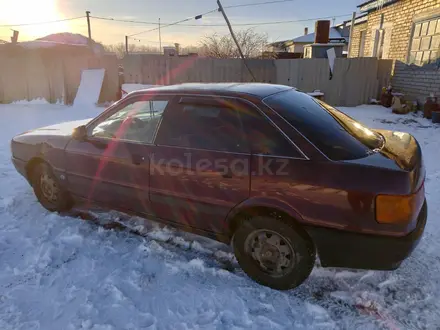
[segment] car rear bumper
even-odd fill
[[[26,162],[20,159],[13,157],[12,156],[12,161],[16,169],[21,175],[27,179],[26,172]]]
[[[305,228],[314,241],[323,267],[337,267],[380,270],[392,270],[398,268],[403,260],[407,258],[415,248],[419,242],[423,234],[427,219],[427,204],[426,200],[417,218],[417,226],[411,233],[403,237],[392,237],[375,235],[361,234],[338,230],[314,227]]]

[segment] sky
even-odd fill
[[[85,18],[55,23],[11,27],[6,25],[25,24],[51,21],[84,16],[86,10],[91,11],[91,16],[127,20],[133,20],[154,23],[161,19],[162,25],[198,15],[217,8],[216,0],[0,0],[0,39],[9,40],[13,28],[20,31],[19,41],[30,40],[53,33],[69,32],[87,35],[87,22]],[[235,30],[253,27],[256,32],[267,34],[269,42],[289,39],[302,35],[305,27],[309,27],[309,31],[314,31],[314,20],[284,24],[257,25],[261,22],[268,22],[292,20],[302,20],[326,17],[335,17],[336,24],[351,18],[351,14],[363,0],[293,0],[277,3],[224,9],[225,10]],[[202,37],[213,33],[227,34],[228,30],[221,13],[215,12],[204,16],[198,20],[193,19],[183,24],[191,24],[196,26],[175,25],[161,29],[163,46],[178,42],[184,46],[197,45]],[[123,43],[126,35],[136,34],[157,27],[157,25],[149,24],[125,23],[91,18],[92,39],[107,44]],[[141,45],[158,46],[159,42],[158,31],[151,31],[129,38],[129,42]],[[222,0],[223,7],[241,4],[253,4],[275,0]],[[256,26],[238,26],[247,23],[256,23]],[[219,26],[203,26],[209,24],[221,25]]]

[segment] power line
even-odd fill
[[[353,14],[344,14],[342,15],[335,15],[323,17],[313,18],[304,19],[298,20],[278,21],[265,22],[247,23],[239,23],[233,25],[235,26],[242,26],[261,25],[281,24],[292,23],[305,22],[314,20],[318,20],[334,18],[341,17],[351,16]],[[217,26],[221,26],[223,25],[219,25]]]
[[[120,19],[110,18],[95,16],[89,16],[92,18],[100,20],[114,21],[117,22],[134,23],[139,24],[154,25],[158,25],[158,23],[156,22],[137,21],[133,20],[128,20]]]
[[[236,5],[224,6],[225,9],[232,8],[244,7],[253,6],[264,5],[269,4],[280,3],[291,2],[296,0],[275,0],[277,1],[272,1],[256,3],[246,4],[240,4]]]
[[[161,28],[163,28],[175,25],[191,20],[200,18],[204,15],[205,15],[218,11],[218,9],[214,9],[202,14],[194,16],[194,17],[187,18],[185,19],[161,26]],[[137,35],[149,32],[155,31],[159,29],[159,27],[148,30],[139,32],[134,34],[128,35],[128,37],[132,37]]]
[[[233,26],[245,26],[262,25],[281,24],[285,24],[303,22],[311,21],[315,20],[328,19],[343,17],[351,16],[353,14],[344,14],[340,15],[334,15],[323,17],[310,18],[298,20],[274,21],[263,22],[245,23],[237,23]],[[120,22],[126,22],[143,24],[147,24],[158,25],[158,23],[153,23],[141,21],[135,21],[121,20],[110,18],[103,18],[91,16],[92,18],[103,19],[111,21]],[[179,24],[179,26],[194,27],[223,27],[225,24]],[[179,23],[172,23],[164,26],[169,26],[174,25]],[[153,29],[149,31],[157,30],[158,28]],[[146,33],[147,31],[141,32]]]
[[[109,17],[91,16],[89,17],[101,20],[130,23],[141,24],[152,25],[156,25],[159,23],[155,22],[141,21],[133,20],[117,19]],[[256,3],[246,4],[242,4],[226,6],[223,8],[234,8],[243,7],[254,6],[270,4],[279,3],[292,2],[296,0],[277,0],[275,1],[271,1]],[[217,11],[219,10],[217,9],[213,10],[208,12],[209,13],[201,14],[204,15]],[[181,26],[201,26],[199,25],[191,25],[181,24]],[[205,26],[224,26],[219,24],[215,25],[208,25],[202,24]]]
[[[56,23],[73,20],[80,19],[85,17],[87,16],[79,16],[81,17],[77,17],[62,19],[58,20],[41,22],[29,23],[12,24],[6,25],[0,25],[0,27],[14,27],[23,26],[40,25],[47,24]]]
[[[160,42],[156,40],[157,41],[143,39],[141,38],[142,39],[136,38],[131,38],[132,40],[141,42],[154,43],[160,43]],[[162,41],[162,43],[167,44],[174,44],[174,42],[164,41]]]

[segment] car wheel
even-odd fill
[[[233,235],[233,245],[235,254],[239,264],[249,277],[261,284],[279,290],[288,290],[299,286],[310,274],[314,266],[316,255],[313,243],[302,229],[289,222],[267,216],[258,216],[245,220]]]
[[[63,190],[49,165],[45,163],[38,163],[32,171],[32,186],[38,200],[43,207],[52,212],[61,212],[70,210],[72,207],[71,199],[67,192]]]

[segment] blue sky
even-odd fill
[[[91,15],[119,19],[138,20],[152,22],[157,22],[158,18],[165,24],[206,12],[217,7],[216,0],[66,0],[0,0],[1,8],[8,8],[0,13],[0,25],[54,20],[85,15],[86,10],[91,11]],[[288,2],[257,6],[225,9],[232,24],[305,19],[349,14],[344,17],[336,17],[336,24],[350,18],[351,14],[363,0],[295,0]],[[196,45],[202,36],[216,32],[220,34],[228,33],[226,26],[216,27],[207,27],[202,24],[223,24],[224,20],[219,12],[204,16],[201,20],[187,22],[187,24],[199,24],[195,27],[174,26],[162,29],[162,36],[163,44],[178,42],[184,45]],[[92,33],[95,40],[110,44],[124,41],[124,36],[150,29],[156,26],[128,23],[119,23],[92,19]],[[73,21],[43,25],[19,27],[21,40],[30,39],[50,33],[67,31],[87,35],[87,27],[85,18]],[[314,21],[296,23],[256,26],[254,30],[267,34],[270,41],[288,39],[301,35],[306,25],[312,32],[314,27]],[[131,39],[131,42],[156,46],[159,34],[155,31],[138,35],[139,41]],[[270,0],[222,0],[223,5],[250,4]],[[9,27],[0,27],[0,39],[5,38],[10,34]],[[236,30],[246,28],[235,26]]]

